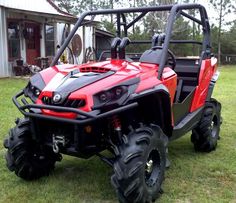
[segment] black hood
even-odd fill
[[[58,94],[61,96],[60,103],[62,103],[69,95],[71,93],[86,86],[105,78],[115,73],[114,71],[109,71],[105,73],[86,72],[73,71],[69,73],[68,73],[62,80],[54,92],[54,95]]]

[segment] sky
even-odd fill
[[[206,9],[208,14],[210,24],[212,24],[212,23],[217,25],[218,23],[216,19],[216,18],[219,14],[215,11],[213,7],[210,3],[210,0],[197,0],[197,1],[195,0],[195,1],[196,2],[203,5]],[[229,21],[236,20],[236,14],[234,13],[230,13],[232,14],[228,14],[225,18],[226,23],[227,22]],[[227,28],[227,26],[223,26],[223,29],[229,29],[229,25]],[[128,5],[130,4],[128,2],[131,0],[126,0],[127,2],[127,6]],[[121,7],[126,7],[125,2],[124,5]],[[180,0],[179,0],[180,3],[182,1]],[[194,2],[194,0],[192,0],[192,2]],[[236,8],[236,4],[235,2],[235,6]],[[189,1],[191,2],[191,0]],[[183,1],[185,0],[182,0]]]
[[[196,2],[203,5],[206,8],[209,19],[210,24],[211,23],[218,24],[217,20],[216,19],[216,18],[219,14],[215,11],[213,7],[210,3],[210,0],[197,0]],[[232,14],[228,14],[225,18],[226,23],[227,22],[231,21],[236,20],[236,14],[234,13],[230,13]],[[228,29],[230,27],[224,26],[223,27],[224,29]],[[233,1],[235,5],[234,5],[236,8],[236,3]]]
[[[196,2],[203,5],[206,8],[210,24],[214,24],[218,26],[218,23],[217,16],[219,16],[218,12],[214,10],[213,6],[210,4],[210,0],[190,0],[190,3],[195,1]],[[232,13],[225,16],[224,21],[227,22],[232,21],[236,21],[236,13]],[[122,6],[119,4],[118,5],[114,4],[114,9],[119,8],[127,8],[129,5],[129,1],[131,0],[126,0],[126,3],[124,0]],[[227,31],[229,30],[231,26],[229,25],[222,25],[222,29]],[[96,16],[96,20],[99,21],[101,21],[101,18],[105,18],[101,16]],[[178,0],[179,4],[180,2],[181,4],[181,0]],[[232,0],[232,2],[235,2],[236,2],[236,0]],[[184,0],[182,0],[182,2],[184,2]],[[235,3],[235,7],[236,7],[236,3]],[[141,27],[143,26],[141,25],[140,25]]]

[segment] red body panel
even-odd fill
[[[137,62],[129,62],[122,60],[113,60],[109,61],[79,65],[59,65],[45,70],[40,73],[42,76],[46,84],[46,86],[39,97],[36,103],[38,104],[42,104],[41,98],[44,96],[52,97],[56,87],[57,87],[59,82],[69,73],[74,70],[80,70],[80,72],[88,72],[91,70],[95,70],[99,72],[116,71],[113,75],[94,82],[90,85],[85,86],[73,92],[69,95],[69,99],[83,99],[86,101],[86,105],[80,109],[88,112],[91,111],[94,105],[92,96],[102,91],[107,90],[121,83],[134,78],[140,78],[140,82],[135,92],[139,93],[146,90],[151,89],[161,84],[167,88],[169,92],[171,101],[171,105],[173,104],[177,83],[177,76],[175,72],[171,69],[167,67],[163,72],[163,76],[161,80],[158,79],[158,65],[154,64],[143,63]],[[216,70],[216,66],[214,63],[212,66],[210,58],[202,61],[199,76],[199,84],[196,88],[190,109],[190,112],[192,112],[203,106],[205,102],[207,96],[209,84],[212,77]],[[73,119],[76,115],[73,113],[61,113],[49,110],[43,110],[44,114],[60,117],[64,117]],[[172,114],[172,124],[174,119]]]
[[[190,112],[192,112],[203,106],[205,103],[206,98],[208,93],[208,88],[212,77],[216,71],[217,68],[215,64],[213,66],[211,63],[211,59],[206,59],[208,60],[203,60],[201,66],[199,76],[199,84],[196,88],[192,102],[190,110]]]
[[[121,60],[112,60],[108,61],[97,63],[84,64],[79,66],[69,65],[59,65],[45,70],[41,72],[41,74],[46,84],[46,86],[39,97],[36,103],[38,104],[42,104],[41,98],[44,96],[52,97],[56,87],[57,87],[59,81],[60,81],[70,72],[74,70],[78,69],[82,72],[87,69],[96,68],[96,67],[105,70],[112,70],[116,71],[115,74],[86,86],[77,90],[73,92],[69,95],[69,99],[86,99],[86,105],[80,109],[88,112],[92,110],[93,105],[93,96],[97,93],[111,88],[116,85],[120,84],[120,83],[136,77],[140,77],[140,82],[136,90],[136,93],[142,92],[142,91],[153,88],[159,84],[164,84],[170,93],[171,103],[173,103],[176,88],[177,78],[176,74],[173,70],[169,68],[165,68],[162,80],[158,80],[157,75],[158,65],[150,64],[142,64],[138,62],[129,62]],[[75,118],[75,113],[59,113],[54,111],[48,110],[43,110],[43,113],[49,115],[70,118]]]

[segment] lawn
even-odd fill
[[[195,153],[191,143],[189,134],[178,140],[170,144],[169,152],[171,163],[171,167],[166,173],[166,178],[163,187],[164,193],[161,197],[159,202],[194,202],[198,203],[211,202],[227,202],[236,203],[236,102],[236,67],[229,66],[221,68],[221,74],[214,93],[214,97],[218,99],[222,104],[222,108],[223,124],[221,130],[221,139],[219,142],[217,150],[211,153]],[[9,171],[5,166],[5,160],[4,158],[5,150],[1,144],[0,147],[0,181],[1,185],[0,190],[0,202],[80,202],[102,202],[116,202],[116,196],[114,191],[110,184],[110,176],[113,170],[95,157],[88,160],[84,160],[67,156],[64,156],[62,162],[57,163],[55,171],[49,177],[45,177],[35,181],[29,182],[22,180]],[[15,118],[21,116],[11,101],[11,97],[26,84],[27,80],[13,79],[0,79],[0,137],[1,143],[11,127],[13,127]]]

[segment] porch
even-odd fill
[[[59,10],[55,6],[51,1],[46,0],[35,1],[33,5],[25,5],[30,2],[27,0],[19,1],[0,1],[0,22],[2,22],[0,37],[0,77],[7,77],[15,75],[24,75],[29,73],[29,68],[33,66],[42,68],[46,68],[52,59],[56,51],[56,47],[60,42],[60,37],[58,31],[58,24],[71,24],[76,22],[76,17]],[[39,4],[44,4],[40,6]]]

